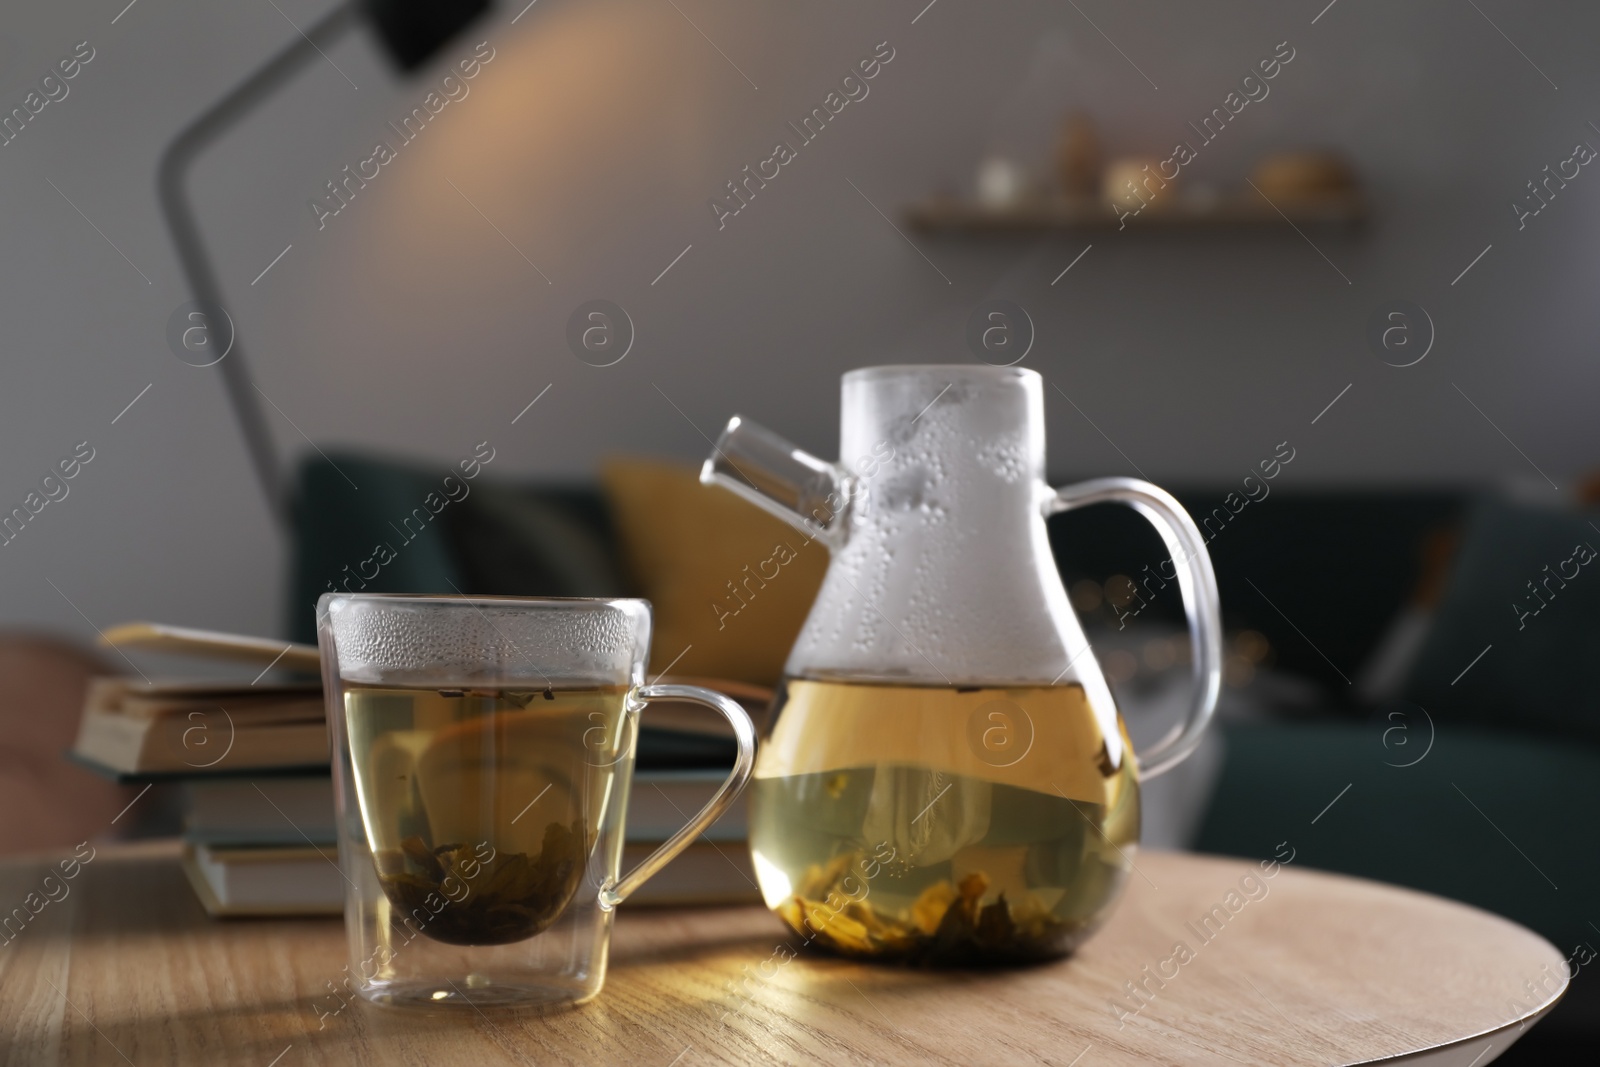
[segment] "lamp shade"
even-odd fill
[[[361,0],[361,11],[373,26],[388,55],[401,71],[410,71],[424,64],[457,34],[491,7],[491,0]]]

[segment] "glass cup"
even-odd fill
[[[318,630],[328,704],[350,963],[344,985],[370,1002],[472,1011],[493,1006],[548,1008],[585,1002],[602,989],[615,907],[687,846],[730,806],[750,777],[755,733],[744,711],[726,696],[698,687],[642,684],[651,628],[650,605],[634,599],[541,599],[327,594],[318,601]],[[618,877],[640,709],[657,697],[698,702],[719,711],[732,725],[738,744],[737,765],[714,797],[686,826],[625,876]]]

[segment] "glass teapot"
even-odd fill
[[[1199,530],[1172,496],[1147,482],[1107,477],[1056,490],[1046,485],[1042,378],[1031,370],[980,365],[910,365],[854,369],[842,379],[841,464],[819,460],[739,416],[731,419],[701,474],[798,527],[830,550],[830,568],[788,661],[758,757],[751,797],[750,843],[763,897],[803,942],[861,958],[958,965],[1022,962],[1064,955],[1086,939],[1106,917],[1131,869],[1139,834],[1139,781],[1175,766],[1195,749],[1214,709],[1220,686],[1220,631],[1215,577]],[[1184,722],[1151,748],[1136,754],[1058,574],[1043,521],[1050,514],[1101,502],[1128,503],[1156,525],[1170,555],[1159,571],[1180,589],[1191,633],[1194,691]]]

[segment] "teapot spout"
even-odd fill
[[[843,541],[851,492],[851,478],[836,465],[812,456],[770,431],[737,415],[730,419],[701,470],[700,482],[724,487],[824,543],[835,544]]]

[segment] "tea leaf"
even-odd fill
[[[431,847],[418,836],[405,838],[400,851],[373,854],[380,881],[401,922],[409,918],[429,938],[453,945],[496,945],[520,941],[546,931],[560,916],[577,892],[591,843],[585,840],[582,823],[576,820],[570,828],[556,823],[548,824],[538,854],[500,852],[487,862],[479,860],[471,846],[454,843]]]
[[[972,872],[955,884],[945,879],[926,887],[903,913],[878,911],[870,898],[846,900],[842,885],[862,859],[854,853],[848,853],[807,869],[800,892],[778,906],[777,913],[805,942],[848,956],[933,965],[984,965],[1054,958],[1083,926],[1061,920],[1029,893],[1018,905],[1008,900],[1004,892],[988,904],[982,903],[992,881],[984,871]]]

